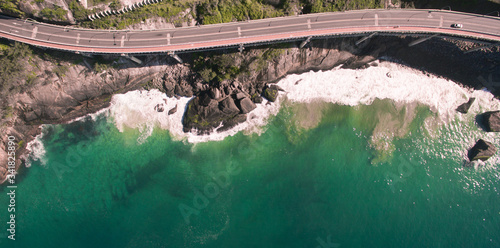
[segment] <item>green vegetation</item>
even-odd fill
[[[250,72],[259,72],[268,67],[268,63],[271,63],[287,51],[290,45],[289,43],[270,45],[264,48],[247,49],[244,53],[252,53],[252,56],[243,56],[239,53],[221,54],[216,52],[208,53],[200,53],[194,54],[194,60],[192,64],[193,70],[197,72],[200,77],[206,82],[219,82],[241,76],[250,74]]]
[[[159,3],[145,6],[126,13],[121,15],[110,16],[96,20],[92,22],[88,21],[82,23],[82,27],[108,29],[112,27],[122,29],[130,25],[142,22],[149,18],[156,17],[160,17],[171,23],[178,23],[189,20],[189,17],[180,15],[181,13],[189,8],[191,17],[201,24],[211,24],[250,20],[309,13],[346,10],[368,8],[379,8],[383,7],[383,0],[357,0],[345,1],[323,0],[216,0],[184,1],[166,0]],[[80,14],[83,10],[74,4],[70,4],[70,8],[78,19],[82,20],[90,13]],[[113,0],[109,6],[113,9],[119,9],[120,7],[118,0]]]
[[[248,0],[236,1],[222,0],[220,1],[206,1],[199,4],[196,9],[198,14],[198,18],[201,23],[205,24],[226,23],[224,22],[238,21],[276,17],[285,15],[284,11],[256,0]]]
[[[120,1],[118,0],[113,0],[109,5],[109,7],[113,10],[118,10],[122,8],[122,5]]]
[[[107,64],[96,62],[94,65],[94,69],[96,73],[101,73],[109,69],[111,65]]]
[[[32,51],[27,44],[17,43],[8,46],[8,48],[5,48],[6,44],[4,43],[0,52],[0,89],[1,95],[9,94],[18,92],[26,88],[27,85],[24,82],[28,76],[25,64],[25,61],[29,59],[32,55]]]
[[[303,13],[313,13],[326,12],[341,11],[359,9],[365,9],[384,8],[384,0],[366,0],[344,1],[340,1],[318,0],[304,0],[304,8]]]
[[[92,11],[84,8],[77,0],[74,0],[69,3],[69,8],[73,14],[74,18],[77,20],[83,20],[87,19],[87,16],[92,13]]]
[[[56,74],[57,76],[62,78],[63,77],[66,75],[66,71],[67,72],[69,68],[67,66],[63,65],[58,65],[52,69],[52,72]]]
[[[187,21],[187,17],[183,19],[178,18],[180,13],[188,8],[192,8],[192,6],[188,3],[170,0],[166,0],[157,4],[148,5],[123,14],[110,16],[96,20],[92,22],[88,21],[82,23],[82,26],[89,28],[93,28],[108,29],[113,27],[119,29],[123,29],[130,25],[142,22],[149,18],[156,17],[160,17],[169,22]],[[110,3],[110,8],[116,8],[118,7],[117,3]],[[90,13],[85,13],[85,18]],[[77,19],[85,19],[80,17]],[[91,13],[98,12],[99,11],[95,11]],[[79,10],[77,11],[81,12],[83,11]]]
[[[54,5],[54,8],[45,8],[40,11],[41,16],[48,19],[48,20],[57,21],[62,21],[66,20],[66,18],[67,10],[65,10],[61,7],[57,5]]]
[[[194,60],[193,67],[194,71],[197,71],[202,79],[207,82],[216,81],[220,82],[228,79],[237,77],[242,71],[240,63],[234,62],[239,60],[240,54],[223,54],[219,55],[206,56],[200,55]]]
[[[10,15],[21,17],[24,16],[24,13],[20,10],[19,5],[19,0],[0,0],[0,12]]]

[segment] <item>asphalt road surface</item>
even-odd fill
[[[390,33],[416,33],[441,34],[500,42],[500,18],[496,17],[449,11],[435,10],[391,10],[377,9],[340,12],[322,13],[239,22],[183,28],[152,30],[92,30],[52,25],[12,18],[0,15],[0,37],[27,43],[32,45],[77,52],[130,54],[164,52],[171,52],[201,49],[280,40],[305,38],[310,36],[341,35],[379,32]],[[461,23],[463,28],[453,28],[452,24]]]

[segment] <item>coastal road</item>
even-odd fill
[[[152,30],[99,30],[83,29],[45,24],[31,21],[7,17],[0,15],[0,37],[27,43],[31,45],[83,53],[103,53],[132,54],[186,51],[228,46],[232,46],[281,40],[305,38],[311,36],[348,35],[378,32],[383,33],[415,33],[438,34],[485,40],[493,42],[500,42],[500,18],[496,17],[449,11],[437,10],[413,10],[401,9],[395,10],[376,9],[312,14],[239,22],[183,28]],[[451,25],[457,23],[463,24],[463,28],[452,28]]]

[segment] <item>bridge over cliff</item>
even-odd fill
[[[426,36],[412,43],[414,45],[436,36],[445,36],[478,40],[490,45],[500,42],[500,18],[491,16],[440,10],[412,10],[402,9],[394,10],[374,9],[366,10],[313,14],[229,23],[182,28],[154,30],[99,30],[83,29],[45,24],[32,21],[0,16],[0,37],[2,37],[36,46],[82,53],[99,54],[113,54],[174,53],[225,47],[241,47],[259,44],[292,40],[303,40],[302,46],[312,38],[327,36],[366,36],[358,41],[362,42],[373,35],[397,35],[402,34]],[[461,28],[453,27],[455,24],[462,24]]]

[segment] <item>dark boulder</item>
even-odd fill
[[[212,88],[210,91],[210,97],[213,99],[219,99],[221,97],[221,93],[219,89],[217,88]]]
[[[482,120],[486,131],[491,132],[500,132],[500,111],[490,111],[492,112],[487,112],[482,115]]]
[[[278,96],[278,90],[276,89],[266,88],[263,93],[263,97],[264,97],[271,102],[277,101],[276,100]]]
[[[485,161],[495,154],[497,149],[495,147],[492,143],[479,139],[475,145],[469,150],[468,155],[470,161],[480,160]]]
[[[159,112],[163,112],[164,111],[164,107],[163,103],[159,104],[158,104],[154,107],[155,111]]]
[[[235,98],[238,100],[242,99],[246,97],[246,94],[242,92],[239,92],[237,93]]]
[[[242,114],[245,114],[250,112],[256,108],[256,106],[247,96],[239,101],[239,106]]]
[[[168,115],[171,115],[177,112],[177,105],[174,106],[176,107],[174,107],[168,111]]]
[[[252,99],[254,103],[258,103],[259,104],[263,102],[263,98],[259,95],[256,95],[256,96],[252,98]]]
[[[231,116],[238,114],[240,111],[240,110],[236,105],[231,97],[226,97],[225,99],[220,102],[219,103],[219,109],[225,114]]]
[[[209,97],[203,97],[203,95],[210,95],[208,94],[202,94],[202,95],[194,98],[189,102],[182,120],[184,132],[189,132],[195,129],[198,134],[208,134],[221,125],[225,126],[225,123],[231,124],[235,121],[228,121],[231,120],[240,113],[240,109],[235,104],[233,99],[229,97],[219,102]]]
[[[173,97],[175,94],[175,83],[169,80],[165,80],[163,83],[163,87],[168,97]]]
[[[464,103],[457,107],[456,111],[457,111],[461,113],[466,114],[469,110],[472,104],[474,103],[475,99],[476,98],[471,98],[467,101],[469,102]]]
[[[209,94],[204,93],[199,96],[199,103],[204,106],[208,106],[212,100],[214,99],[210,98]]]

